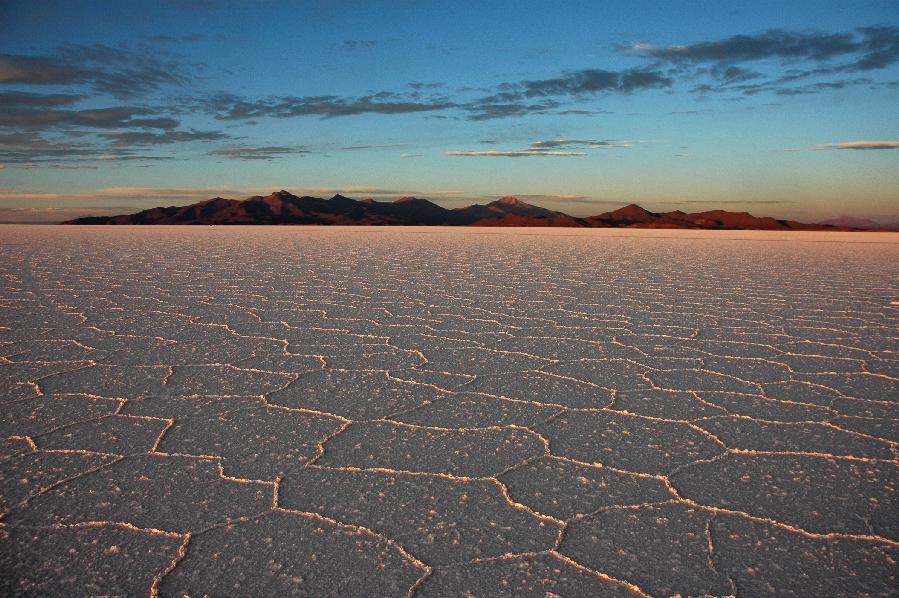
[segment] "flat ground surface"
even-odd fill
[[[0,226],[0,595],[465,595],[601,596],[648,595],[896,595],[899,546],[897,443],[899,439],[899,234],[876,234],[497,229],[68,227]]]

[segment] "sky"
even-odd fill
[[[387,201],[414,194],[452,208],[508,196],[578,216],[594,215],[634,202],[654,211],[726,209],[812,222],[843,215],[899,222],[899,1],[820,2],[626,1],[593,2],[341,1],[303,2],[204,0],[98,1],[0,0],[0,221],[56,221],[88,214],[128,213],[159,205],[183,205],[217,196],[240,198],[280,190],[325,197],[335,193]]]

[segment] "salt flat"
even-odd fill
[[[899,407],[899,234],[727,232],[642,230],[247,227],[88,227],[0,226],[0,402],[0,594],[271,595],[695,595],[894,595],[899,557]]]

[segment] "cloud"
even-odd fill
[[[99,168],[97,166],[83,163],[59,163],[55,164],[50,164],[46,167],[57,169],[72,170],[83,169],[96,170]]]
[[[201,106],[220,120],[245,120],[263,117],[284,118],[306,116],[319,116],[323,118],[331,118],[369,113],[388,114],[401,114],[442,110],[455,106],[451,101],[404,101],[401,97],[391,92],[381,92],[359,97],[319,96],[277,96],[264,99],[252,100],[229,94],[219,94],[201,102]],[[385,98],[397,98],[392,101]]]
[[[718,40],[701,41],[693,44],[659,47],[646,43],[630,44],[619,47],[624,52],[653,60],[658,65],[666,63],[672,65],[671,75],[684,79],[710,78],[713,83],[700,83],[691,88],[694,93],[728,92],[751,95],[768,92],[786,96],[808,94],[872,84],[871,79],[861,78],[840,80],[833,77],[887,68],[899,61],[899,27],[878,25],[842,32],[793,32],[774,29],[755,34],[736,35]],[[758,71],[745,68],[742,63],[773,63],[789,69],[769,77]],[[829,81],[795,87],[795,82],[816,77],[831,77]]]
[[[99,189],[93,193],[83,195],[111,197],[168,198],[186,199],[199,198],[209,198],[221,194],[238,195],[248,192],[221,186],[207,187],[166,188],[146,187],[111,187]]]
[[[584,152],[554,151],[531,149],[533,150],[509,151],[488,150],[474,151],[449,151],[444,154],[448,156],[487,157],[509,157],[514,158],[523,157],[546,156],[563,156],[570,157],[587,155]]]
[[[811,94],[829,90],[840,90],[855,86],[866,85],[874,85],[874,82],[868,78],[864,77],[855,79],[845,80],[820,82],[794,87],[778,87],[776,82],[772,85],[767,87],[774,93],[781,96],[791,96]],[[748,89],[743,91],[748,95],[754,95],[766,89],[763,85],[756,89]]]
[[[394,144],[368,145],[359,145],[340,147],[341,150],[349,151],[366,150],[389,149],[401,148],[408,147],[409,143],[396,143]]]
[[[0,134],[0,161],[23,167],[33,167],[46,166],[48,162],[73,161],[77,162],[99,160],[159,160],[165,158],[158,156],[145,156],[125,148],[111,148],[91,143],[76,142],[69,140],[48,140],[34,132],[21,131],[12,133]]]
[[[89,78],[89,71],[63,61],[56,57],[46,56],[35,56],[8,54],[0,54],[0,83],[13,84],[58,84],[62,85],[81,82]]]
[[[33,133],[20,133],[0,134],[0,161],[15,164],[27,164],[47,160],[58,160],[62,158],[88,157],[97,155],[97,148],[87,144],[68,142],[51,142]]]
[[[78,110],[0,108],[0,128],[13,128],[39,130],[62,126],[70,126],[96,128],[134,128],[157,129],[174,129],[180,122],[174,118],[156,116],[155,111],[148,108],[131,106],[118,106],[106,108]]]
[[[575,71],[567,71],[554,78],[501,83],[494,88],[497,92],[456,106],[468,112],[468,120],[478,121],[547,113],[561,107],[563,101],[572,99],[581,100],[591,96],[616,93],[627,94],[650,89],[670,87],[674,81],[660,71],[639,68],[620,71],[611,71],[599,69],[586,69]],[[573,109],[560,112],[566,114],[594,114],[594,111]]]
[[[856,61],[855,66],[860,70],[869,70],[886,68],[899,60],[899,28],[892,26],[871,26],[857,29],[863,36],[863,55]]]
[[[165,35],[155,35],[147,37],[148,40],[161,43],[195,43],[205,40],[205,35],[198,33],[179,36]]]
[[[440,88],[445,86],[445,84],[440,82],[433,82],[429,83],[414,81],[408,84],[409,87],[415,90],[428,89],[435,89]]]
[[[816,145],[814,149],[838,149],[861,150],[876,150],[899,149],[899,141],[853,141],[846,142],[823,144]]]
[[[752,35],[736,35],[720,40],[705,41],[692,44],[660,48],[647,44],[636,44],[624,47],[625,51],[681,66],[711,64],[707,71],[713,78],[726,84],[760,78],[762,74],[739,67],[737,63],[775,60],[780,63],[793,65],[805,62],[814,64],[811,68],[794,68],[768,84],[781,84],[816,76],[852,73],[883,69],[899,62],[899,27],[879,25],[859,28],[853,31],[834,33],[808,32],[789,32],[781,30],[770,30]]]
[[[402,153],[401,155],[400,153],[400,158],[406,159],[411,158],[421,157],[422,155],[423,154],[413,153]]]
[[[125,153],[120,154],[101,155],[92,159],[99,161],[152,161],[171,160],[176,159],[172,156],[163,156],[141,155]]]
[[[13,91],[15,92],[0,92],[0,105],[4,110],[25,108],[30,109],[38,107],[44,108],[49,107],[53,108],[75,104],[85,97],[79,94],[44,94]]]
[[[764,82],[738,85],[720,84],[699,84],[693,87],[691,91],[702,94],[707,93],[736,92],[746,96],[754,96],[766,92],[781,96],[792,96],[812,94],[826,91],[841,90],[856,86],[864,86],[872,87],[884,85],[866,77],[839,80],[823,81],[801,85],[794,85],[797,81],[817,75],[830,73],[834,70],[829,68],[810,71],[797,71],[789,75]]]
[[[41,200],[53,200],[63,198],[63,195],[55,193],[45,193],[25,192],[14,189],[0,189],[0,200],[30,200],[34,199]]]
[[[567,109],[556,112],[560,115],[581,115],[588,116],[586,115],[605,114],[613,114],[613,112],[601,110],[577,109]]]
[[[529,148],[520,150],[492,150],[450,151],[444,153],[448,156],[499,157],[514,157],[512,158],[539,156],[583,156],[588,154],[584,151],[571,151],[576,150],[626,148],[648,142],[632,140],[605,140],[583,139],[552,139],[550,140],[540,140],[529,143]],[[496,143],[495,141],[487,140],[480,143]]]
[[[159,133],[147,131],[133,131],[104,133],[99,136],[110,141],[115,146],[137,146],[169,144],[179,142],[204,141],[217,141],[230,138],[229,135],[216,131],[199,131],[191,129],[186,131],[167,131]]]
[[[469,112],[468,119],[474,121],[479,121],[513,117],[520,117],[531,114],[544,114],[560,106],[559,102],[552,100],[545,100],[541,102],[528,104],[524,103],[497,103],[493,101],[497,96],[493,96],[465,104],[463,108]]]
[[[605,93],[631,93],[647,89],[671,87],[673,81],[660,71],[639,68],[616,71],[594,69],[566,72],[557,78],[503,83],[496,86],[495,93],[466,101],[453,100],[437,93],[424,98],[419,90],[438,87],[442,84],[409,83],[413,93],[382,91],[358,97],[329,95],[311,96],[276,96],[267,98],[253,99],[230,94],[218,94],[201,101],[199,107],[220,120],[250,120],[263,117],[280,118],[311,116],[330,118],[370,113],[383,114],[401,114],[459,109],[465,112],[467,120],[480,121],[547,113],[562,107],[562,100],[566,98],[582,99],[587,96]],[[567,114],[592,114],[594,111],[574,110]]]
[[[710,68],[709,73],[713,78],[726,84],[730,84],[747,81],[764,77],[761,73],[737,66],[725,64],[717,64]]]
[[[142,199],[157,199],[198,201],[216,196],[228,196],[245,197],[250,195],[251,191],[223,186],[168,188],[144,187],[110,187],[97,189],[93,191],[76,193],[45,193],[24,191],[15,189],[0,189],[0,200],[64,200],[68,202],[90,200],[99,200],[106,201],[112,198],[118,198],[123,200]]]
[[[550,140],[536,141],[529,144],[532,149],[538,149],[561,148],[569,149],[578,148],[623,148],[632,147],[641,142],[626,140],[588,140],[566,139]]]
[[[547,79],[523,81],[518,86],[526,97],[565,95],[582,95],[614,92],[629,93],[640,90],[664,87],[670,87],[673,81],[660,71],[644,69],[630,69],[618,72],[599,69],[585,69],[564,73],[559,77]]]
[[[376,40],[344,40],[342,43],[342,47],[347,50],[365,49],[369,49],[373,48],[377,46],[379,42]]]
[[[47,55],[0,54],[0,83],[34,85],[83,85],[91,87],[94,91],[120,98],[132,98],[168,86],[184,85],[189,81],[189,72],[197,68],[169,56],[164,59],[158,52],[133,50],[123,47],[112,47],[101,44],[91,45],[66,44]]]
[[[678,45],[658,48],[647,44],[636,44],[623,49],[655,58],[675,62],[751,61],[771,58],[824,60],[858,51],[859,44],[851,33],[799,33],[780,30],[770,30],[754,35],[736,35],[721,40],[705,41],[687,45]]]
[[[311,153],[307,146],[267,146],[261,147],[239,146],[213,150],[209,155],[224,157],[229,159],[250,160],[270,160],[293,154],[306,154]]]

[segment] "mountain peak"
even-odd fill
[[[517,197],[513,196],[505,196],[501,198],[495,203],[511,206],[522,207],[532,207],[531,205],[521,201]]]
[[[402,196],[394,201],[393,203],[406,203],[404,202],[414,201],[418,199],[414,196]]]
[[[338,193],[338,194],[333,195],[330,199],[332,201],[354,201],[352,199],[342,195]]]
[[[617,212],[623,212],[625,211],[629,212],[645,214],[649,214],[650,212],[644,208],[635,203],[631,203],[614,211]]]
[[[640,219],[654,216],[656,215],[636,204],[632,203],[611,212],[612,215],[618,218],[631,218],[629,219],[641,218]]]

